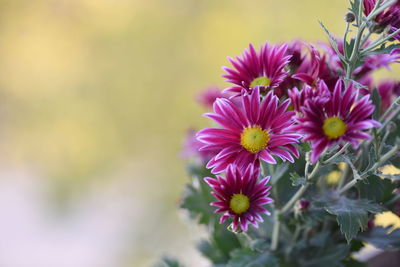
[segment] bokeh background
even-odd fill
[[[73,267],[150,266],[163,254],[179,257],[188,266],[207,266],[192,246],[203,230],[191,224],[177,208],[183,185],[187,180],[184,163],[179,156],[182,140],[188,127],[200,128],[208,124],[200,115],[205,111],[194,102],[195,95],[209,85],[225,86],[221,76],[221,66],[227,64],[226,56],[238,55],[251,42],[258,46],[265,42],[281,42],[299,38],[309,41],[326,40],[316,20],[322,20],[333,33],[342,34],[345,25],[342,18],[348,6],[348,0],[248,0],[25,0],[0,0],[0,267],[45,267],[50,266]],[[381,74],[394,77],[400,73],[398,67],[394,72]]]

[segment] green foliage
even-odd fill
[[[175,259],[167,256],[164,256],[159,262],[153,265],[153,267],[182,267],[184,266]]]
[[[375,109],[372,117],[374,118],[372,119],[378,120],[380,116],[381,106],[381,98],[377,89],[375,87],[372,92],[372,101],[375,106]]]
[[[279,267],[278,260],[278,259],[271,254],[267,252],[261,253],[257,253],[249,249],[244,248],[246,249],[239,249],[232,251],[231,256],[231,260],[229,261],[227,266],[232,267]]]
[[[335,194],[330,194],[326,196],[321,197],[317,200],[317,204],[325,209],[329,213],[336,216],[337,221],[341,231],[345,236],[348,243],[356,236],[360,229],[365,229],[367,225],[368,219],[368,213],[378,213],[384,210],[381,207],[369,200],[365,199],[350,199],[344,196],[340,196]]]
[[[298,186],[305,185],[308,183],[306,179],[304,178],[306,177],[302,177],[297,173],[293,172],[289,174],[290,176],[290,180],[292,181],[292,185],[294,186]]]
[[[392,226],[388,226],[390,227],[375,227],[370,231],[368,233],[364,233],[359,236],[358,239],[371,244],[378,248],[384,249],[387,250],[396,250],[400,249],[400,229],[398,229],[392,230]]]
[[[356,185],[359,192],[361,198],[373,200],[379,203],[389,200],[395,187],[392,182],[388,179],[383,179],[375,175],[371,175],[362,181],[359,181]]]
[[[392,44],[388,46],[387,47],[384,43],[381,47],[372,51],[370,51],[365,55],[370,55],[385,54],[389,54],[395,49],[400,48],[400,44]]]

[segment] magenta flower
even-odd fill
[[[294,115],[294,111],[287,111],[290,101],[289,99],[280,104],[278,98],[270,91],[260,103],[260,97],[259,90],[257,87],[250,96],[247,94],[239,98],[234,98],[241,100],[242,107],[239,107],[230,100],[226,99],[218,99],[214,104],[214,113],[205,114],[205,116],[211,118],[223,128],[207,128],[198,132],[197,139],[204,144],[201,150],[206,150],[213,149],[218,151],[212,159],[207,163],[207,168],[213,168],[212,173],[219,173],[224,171],[230,163],[236,164],[242,170],[246,169],[248,165],[253,164],[259,167],[260,159],[272,164],[276,164],[273,154],[284,160],[294,161],[292,154],[296,157],[300,155],[293,143],[298,143],[301,135],[295,133],[289,132],[287,128],[293,124],[291,117]]]
[[[392,103],[395,98],[399,95],[400,91],[400,82],[392,81],[393,80],[388,80],[380,83],[377,87],[378,92],[381,98],[381,113],[382,113],[388,109]]]
[[[230,165],[227,169],[226,174],[226,178],[217,175],[216,179],[208,177],[204,179],[214,191],[210,193],[219,200],[210,204],[219,208],[215,210],[215,213],[223,213],[220,219],[220,223],[224,223],[228,218],[232,218],[232,229],[237,232],[239,228],[243,231],[247,231],[249,222],[256,227],[258,227],[258,221],[262,222],[263,220],[260,214],[271,214],[262,206],[274,201],[268,197],[271,186],[267,186],[270,177],[266,177],[258,182],[259,171],[255,169],[251,165],[243,172],[234,165]]]
[[[329,72],[327,68],[327,64],[325,64],[325,56],[320,54],[318,50],[312,45],[307,45],[310,52],[310,58],[306,60],[303,60],[303,62],[300,66],[296,73],[291,77],[298,80],[299,80],[313,87],[319,79],[320,75],[328,71]]]
[[[396,1],[396,2],[385,10],[378,14],[374,19],[377,24],[383,29],[388,26],[390,27],[390,31],[393,32],[399,29],[400,27],[400,1]],[[364,14],[367,16],[371,13],[373,9],[376,4],[376,0],[364,0]],[[400,40],[400,33],[393,36],[398,40]]]
[[[180,156],[185,159],[197,158],[204,164],[208,162],[214,155],[216,153],[212,149],[208,150],[198,150],[204,145],[196,139],[196,131],[193,129],[188,129],[186,136],[183,142],[182,152],[181,150]]]
[[[223,67],[223,69],[227,74],[221,76],[227,79],[226,81],[236,85],[223,90],[226,92],[232,92],[236,96],[241,94],[243,87],[248,92],[257,87],[263,92],[276,87],[280,84],[287,75],[287,73],[284,69],[289,62],[291,56],[286,54],[287,48],[287,44],[271,46],[267,43],[263,45],[258,53],[250,43],[249,49],[244,52],[241,57],[236,57],[236,60],[232,58],[228,58],[234,68]]]
[[[218,87],[213,86],[206,88],[206,89],[197,95],[196,99],[199,104],[208,109],[211,109],[213,106],[213,104],[217,98],[225,98],[229,97],[227,95],[222,93],[222,92]]]
[[[294,110],[301,113],[301,108],[304,106],[306,102],[311,100],[315,101],[319,105],[323,104],[329,100],[331,94],[328,88],[323,80],[317,81],[316,88],[306,85],[300,90],[296,87],[288,91],[288,95],[291,100],[292,105]]]
[[[370,99],[370,94],[358,99],[358,91],[351,83],[345,90],[343,81],[339,80],[336,85],[329,99],[322,104],[314,99],[307,101],[301,110],[302,114],[298,114],[294,119],[297,124],[291,128],[305,135],[302,141],[311,141],[312,147],[311,161],[315,163],[318,159],[324,150],[338,144],[345,142],[350,142],[355,149],[358,146],[361,139],[368,139],[372,137],[362,130],[380,126],[380,123],[370,118],[375,108]]]

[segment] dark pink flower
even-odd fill
[[[350,142],[355,149],[362,139],[368,139],[372,137],[362,130],[379,127],[380,123],[371,119],[371,115],[375,107],[370,99],[370,95],[363,96],[362,98],[358,98],[358,91],[352,83],[345,89],[343,80],[339,80],[336,85],[328,101],[324,101],[322,104],[315,99],[308,100],[301,109],[301,113],[293,117],[297,124],[290,129],[306,135],[302,141],[311,141],[312,149],[311,160],[314,164],[325,149],[344,142]]]
[[[183,145],[182,152],[181,150],[180,156],[185,159],[195,158],[199,158],[201,162],[205,164],[206,163],[212,158],[215,151],[211,150],[201,150],[200,152],[200,148],[204,145],[196,139],[196,131],[193,129],[189,129],[184,140]]]
[[[400,82],[393,81],[389,80],[380,83],[377,88],[379,94],[381,98],[381,112],[387,111],[385,110],[390,107],[390,106],[394,100],[398,95],[399,92],[400,94]]]
[[[393,32],[399,29],[400,27],[400,1],[396,1],[396,2],[385,10],[384,10],[375,17],[375,22],[383,29],[388,26],[390,27],[390,31]],[[364,0],[364,14],[367,16],[371,13],[373,9],[376,4],[376,0]],[[400,40],[400,33],[393,36],[398,40]]]
[[[294,123],[291,118],[295,113],[287,110],[291,100],[287,100],[280,104],[278,98],[272,91],[267,94],[264,99],[260,102],[259,88],[253,90],[251,95],[247,94],[239,98],[242,105],[240,108],[228,99],[218,99],[214,104],[214,113],[205,114],[205,116],[210,118],[223,127],[221,128],[207,128],[200,131],[197,135],[197,139],[204,144],[200,150],[206,150],[213,149],[218,151],[212,159],[207,163],[207,168],[212,168],[213,173],[223,172],[229,164],[236,164],[241,170],[246,169],[248,165],[253,164],[259,167],[260,159],[272,164],[277,163],[273,156],[274,155],[284,160],[294,161],[292,154],[296,157],[300,155],[293,143],[297,143],[301,135],[291,132],[286,129]]]
[[[288,91],[288,95],[291,100],[292,105],[294,110],[301,113],[301,109],[307,101],[312,100],[318,104],[322,104],[330,99],[331,94],[328,88],[323,80],[319,80],[316,85],[315,88],[307,85],[304,85],[302,89],[300,90],[296,87]]]
[[[305,45],[309,50],[310,59],[304,60],[294,75],[292,75],[292,78],[297,79],[313,87],[319,79],[327,70],[327,65],[325,62],[325,56],[320,54],[320,53],[314,46],[310,45]]]
[[[196,99],[199,104],[208,109],[211,109],[213,106],[213,104],[217,98],[227,98],[227,95],[222,93],[222,89],[221,91],[218,87],[213,86],[207,88],[202,92],[197,95]]]
[[[229,165],[227,169],[225,178],[217,174],[216,179],[208,177],[204,179],[214,191],[210,192],[219,200],[210,204],[219,208],[215,210],[215,213],[223,213],[220,219],[220,223],[225,222],[228,218],[232,218],[232,227],[234,231],[238,231],[239,227],[243,231],[247,231],[249,222],[256,227],[258,227],[258,222],[262,222],[263,220],[260,214],[270,214],[263,206],[274,201],[268,197],[271,186],[267,186],[270,177],[266,177],[258,181],[259,171],[251,165],[244,171],[240,170],[234,165]]]
[[[253,45],[249,44],[249,49],[244,52],[241,57],[236,57],[236,59],[228,58],[234,68],[223,67],[223,69],[227,74],[221,76],[227,79],[226,81],[235,84],[235,85],[224,90],[224,92],[231,92],[239,96],[244,88],[248,92],[257,87],[263,92],[277,87],[287,75],[287,73],[284,69],[286,65],[290,62],[290,56],[286,54],[287,48],[287,44],[279,45],[274,45],[272,46],[267,43],[261,47],[259,53],[254,49]]]

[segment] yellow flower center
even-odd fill
[[[347,126],[339,117],[335,116],[325,119],[325,120],[322,127],[325,135],[330,139],[336,139],[344,135],[346,131],[347,127]]]
[[[269,132],[260,128],[262,127],[256,126],[251,126],[253,127],[248,127],[243,130],[241,134],[241,145],[248,151],[255,154],[264,149],[267,145],[270,138]]]
[[[270,85],[271,84],[271,80],[267,77],[266,76],[263,76],[256,78],[251,82],[250,87],[251,88],[253,88],[257,86],[265,86],[265,87]]]
[[[240,193],[241,194],[233,194],[233,195],[230,201],[230,209],[237,214],[239,214],[243,213],[249,209],[250,205],[250,201],[248,197],[247,196]]]

